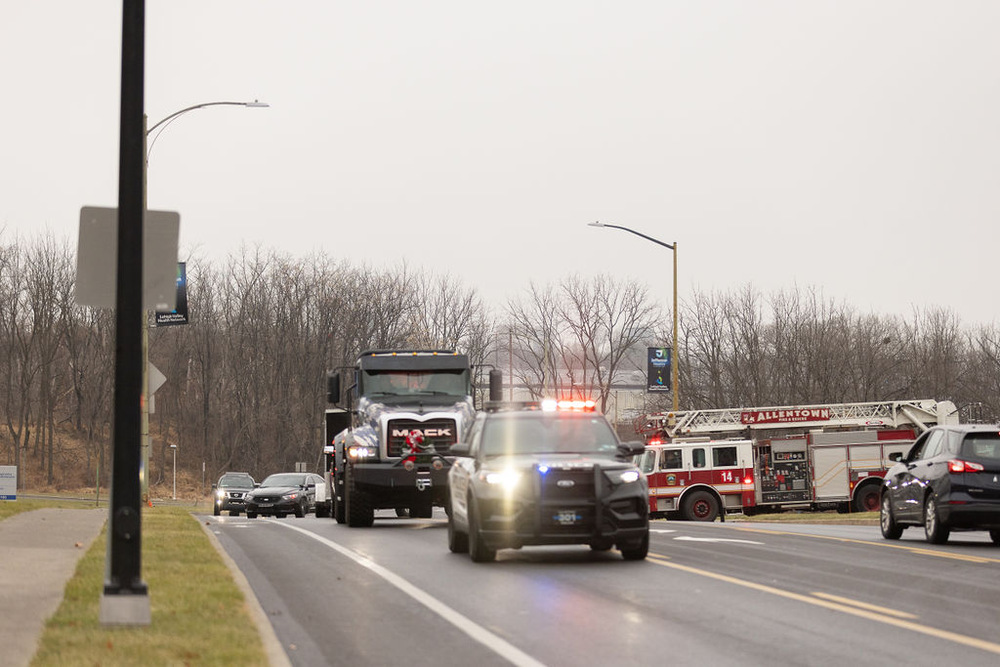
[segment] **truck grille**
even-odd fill
[[[457,442],[457,428],[455,419],[444,418],[425,421],[419,421],[412,419],[394,419],[389,421],[387,427],[387,453],[389,457],[400,457],[406,445],[406,437],[411,430],[418,430],[424,435],[423,451],[435,451],[440,454],[446,453],[450,446]]]

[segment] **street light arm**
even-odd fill
[[[626,227],[622,226],[597,222],[587,224],[590,226],[618,229],[629,232],[657,244],[672,250],[676,248],[673,244],[665,243],[647,235]]]
[[[211,106],[226,105],[252,107],[269,107],[269,104],[255,100],[252,102],[221,101],[197,104],[180,110],[173,113],[162,119],[147,129],[147,135],[166,122],[171,120],[181,115],[190,111]]]

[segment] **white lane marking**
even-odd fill
[[[675,529],[658,529],[650,528],[649,531],[651,533],[663,534],[667,534],[677,532]]]
[[[437,599],[370,559],[346,547],[287,522],[275,521],[270,523],[297,531],[319,542],[345,556],[379,576],[465,633],[472,638],[516,665],[536,667],[542,667],[545,665],[488,630],[477,624]]]
[[[756,541],[738,539],[722,538],[709,538],[685,536],[679,536],[674,538],[675,540],[682,541],[710,542],[713,543],[719,542],[738,543],[747,544],[762,545],[765,543]]]

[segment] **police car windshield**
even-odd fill
[[[365,371],[363,379],[363,391],[365,395],[372,396],[446,395],[451,396],[465,396],[468,392],[468,380],[465,370],[447,371]]]
[[[617,454],[617,441],[608,423],[602,418],[590,414],[512,413],[493,417],[484,424],[482,439],[482,449],[485,456],[568,453],[591,454],[611,457]]]

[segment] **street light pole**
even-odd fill
[[[148,340],[149,316],[147,312],[142,311],[142,363],[141,426],[141,448],[142,452],[140,473],[141,495],[144,505],[149,502],[148,470],[150,445],[149,426],[149,371]],[[267,108],[269,104],[255,100],[251,102],[225,101],[216,101],[193,105],[176,111],[147,127],[147,117],[143,113],[143,154],[142,177],[142,201],[144,214],[147,209],[147,177],[149,156],[152,146],[149,142],[149,135],[160,127],[159,133],[153,138],[153,143],[172,121],[189,112],[213,106],[241,106],[249,108]]]
[[[177,444],[171,444],[170,446],[173,452],[173,492],[172,496],[173,500],[176,500],[176,460]]]
[[[675,412],[679,409],[679,371],[678,342],[678,296],[677,273],[677,242],[670,244],[659,240],[624,226],[603,223],[597,221],[587,224],[590,226],[623,230],[643,238],[654,243],[667,248],[673,252],[673,333],[671,366],[672,394],[672,407]]]

